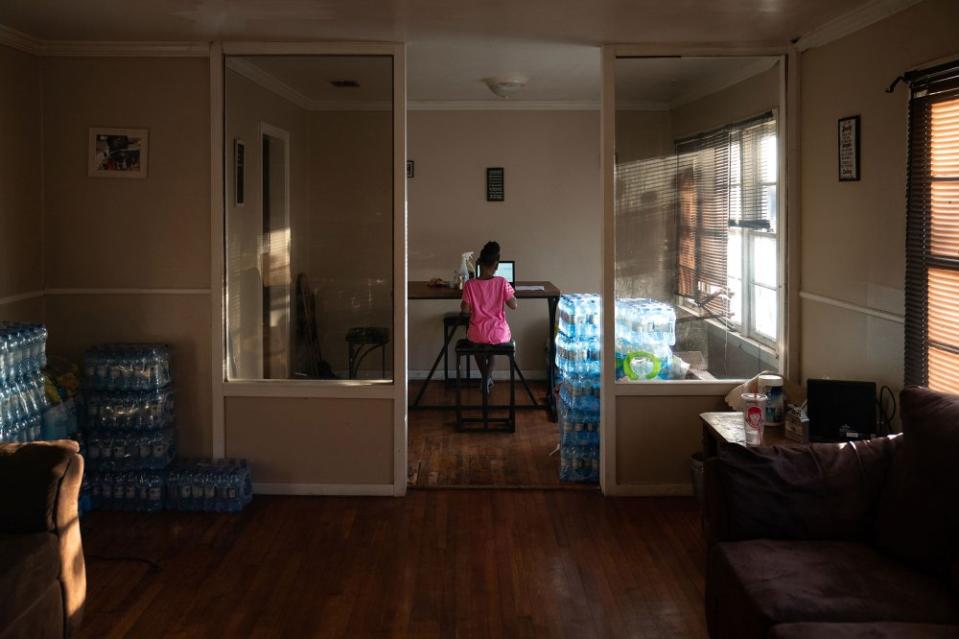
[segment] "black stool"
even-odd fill
[[[346,335],[346,340],[348,344],[348,355],[349,379],[355,379],[360,365],[364,358],[376,349],[381,349],[381,360],[382,378],[386,379],[386,346],[389,342],[389,336],[388,329],[384,327],[377,327],[368,326],[364,327],[354,327],[349,329]]]
[[[515,373],[517,369],[515,361],[515,345],[513,341],[498,345],[476,344],[466,339],[460,339],[456,345],[456,428],[460,431],[503,432],[515,432],[516,418],[515,387]],[[482,410],[482,417],[463,417],[463,408],[478,408],[474,406],[463,406],[461,399],[461,360],[464,356],[468,358],[477,355],[505,355],[509,359],[510,381],[510,399],[507,407],[489,406],[489,397],[485,390],[484,384],[486,380],[481,380]],[[488,415],[491,408],[508,408],[508,416],[493,418]],[[466,427],[469,423],[482,424],[482,429]],[[491,428],[491,424],[503,424],[496,428]]]

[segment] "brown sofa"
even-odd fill
[[[717,456],[706,460],[704,522],[709,547],[706,584],[707,629],[713,639],[925,638],[959,638],[959,398],[908,387],[901,393],[903,435],[864,442],[750,449],[732,445],[721,446]]]
[[[0,445],[0,639],[26,638],[37,639],[70,636],[79,624],[86,591],[86,579],[78,516],[78,502],[83,470],[83,460],[76,442],[64,440],[54,442]]]

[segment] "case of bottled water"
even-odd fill
[[[179,461],[168,470],[166,477],[167,510],[182,511],[237,512],[243,509],[252,499],[252,485],[250,471],[246,460],[225,459],[223,460],[189,460]]]
[[[84,357],[83,370],[87,387],[99,391],[130,391],[151,390],[165,387],[172,382],[172,373],[169,347],[163,344],[113,343],[97,346],[87,351]]]
[[[173,425],[174,413],[174,395],[173,388],[168,386],[160,389],[123,391],[94,391],[88,393],[86,405],[86,426],[91,429],[157,430],[168,428]]]
[[[89,431],[85,438],[86,458],[90,468],[100,470],[161,469],[169,465],[175,455],[175,439],[173,429],[143,432],[119,431]]]
[[[165,472],[158,470],[93,470],[86,474],[89,485],[88,500],[91,509],[148,512],[162,511],[164,506]],[[81,488],[81,503],[85,492]]]
[[[46,365],[46,349],[47,329],[41,324],[13,322],[0,322],[0,442],[27,442],[41,439],[43,426],[42,416],[48,405],[41,368]]]
[[[615,341],[616,377],[617,381],[645,381],[659,379],[676,379],[684,377],[688,368],[685,363],[674,355],[671,348],[676,342],[675,328],[676,316],[672,305],[647,298],[625,298],[616,300],[615,309],[616,337]]]

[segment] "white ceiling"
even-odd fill
[[[318,40],[446,41],[490,38],[593,45],[609,42],[784,44],[844,14],[876,0],[392,0],[5,0],[0,5],[0,23],[38,38],[50,40],[97,40],[101,41]]]
[[[488,90],[482,78],[519,71],[530,78],[527,86],[512,100],[512,108],[549,106],[590,108],[599,102],[599,45],[608,41],[707,46],[714,44],[781,47],[802,35],[850,21],[852,15],[888,13],[918,0],[257,0],[0,0],[0,24],[47,41],[174,41],[255,40],[315,41],[330,40],[399,41],[407,43],[407,88],[411,107],[430,108],[429,103],[486,108],[511,107]],[[629,67],[620,84],[620,97],[634,103],[677,104],[708,85],[716,90],[753,74],[764,63],[742,59],[710,60],[708,64],[685,59],[679,64],[661,60]],[[281,58],[266,62],[262,70],[294,88],[311,102],[366,101],[368,91],[381,95],[383,88],[369,75],[360,90],[332,90],[328,83],[340,70]],[[362,74],[359,68],[350,68],[347,74]]]

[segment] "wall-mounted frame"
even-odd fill
[[[234,141],[234,205],[238,207],[245,205],[245,180],[246,158],[246,146],[244,141],[237,137]]]
[[[505,201],[505,171],[503,167],[490,167],[486,169],[486,201],[491,202],[501,202]]]
[[[406,160],[406,178],[411,179],[415,177],[415,165],[414,160]]]
[[[88,177],[125,178],[143,178],[147,177],[148,155],[148,129],[93,127],[89,128],[88,146]]]
[[[838,181],[859,181],[861,176],[860,159],[860,116],[856,115],[839,119],[837,130],[838,156]]]

